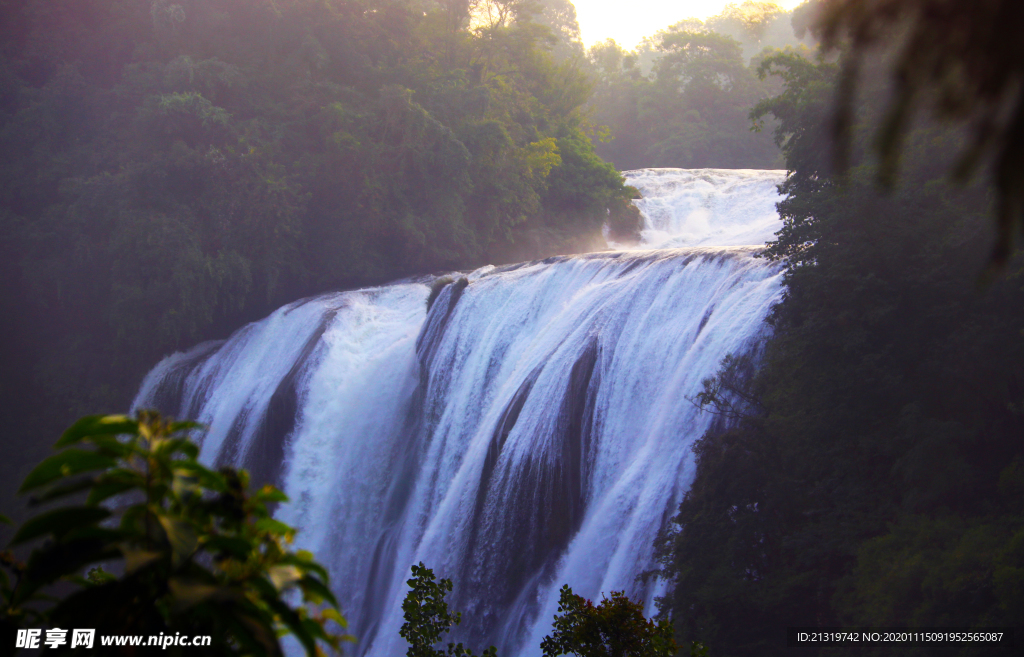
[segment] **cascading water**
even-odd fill
[[[401,603],[410,566],[421,561],[456,584],[450,601],[465,617],[458,638],[478,648],[496,644],[501,655],[536,655],[549,627],[562,583],[591,598],[620,589],[652,606],[660,585],[637,581],[638,574],[652,567],[652,542],[693,479],[692,444],[714,419],[688,402],[726,354],[754,349],[763,337],[765,315],[781,295],[780,269],[752,255],[779,225],[773,207],[784,172],[650,169],[626,173],[644,195],[646,249],[569,256],[505,267],[484,267],[443,288],[427,311],[430,278],[300,300],[239,331],[224,343],[206,343],[165,359],[147,376],[134,404],[205,423],[202,459],[248,467],[256,480],[275,480],[292,499],[276,515],[299,529],[298,543],[330,568],[333,586],[359,641],[354,652],[378,657],[403,654]],[[688,248],[649,248],[664,243]]]
[[[779,219],[775,205],[779,199],[776,188],[785,179],[785,171],[774,170],[668,169],[644,169],[626,172],[627,182],[640,190],[644,198],[636,202],[643,216],[642,243],[647,248],[666,248],[686,246],[719,246],[763,244],[772,238],[779,227]]]

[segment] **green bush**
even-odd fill
[[[453,627],[461,623],[461,612],[450,612],[444,596],[454,588],[450,579],[435,580],[434,572],[422,563],[412,566],[412,578],[406,582],[411,587],[402,604],[405,622],[400,629],[400,636],[410,644],[406,657],[473,657],[473,652],[459,644],[449,643],[446,651],[432,647]],[[496,647],[492,646],[482,652],[482,657],[497,657]]]
[[[272,518],[268,505],[285,502],[283,493],[269,485],[249,495],[247,472],[224,468],[214,471],[197,462],[198,448],[185,434],[199,425],[167,420],[150,411],[135,416],[86,416],[70,427],[56,444],[60,452],[42,462],[26,477],[20,492],[34,494],[33,505],[62,501],[62,506],[41,512],[21,525],[11,543],[12,548],[41,541],[22,564],[8,550],[0,558],[0,625],[10,637],[15,629],[31,627],[95,628],[98,635],[209,635],[216,642],[204,655],[282,655],[278,636],[292,633],[310,655],[321,655],[325,646],[337,651],[345,637],[328,627],[330,621],[342,629],[346,623],[328,586],[328,572],[307,552],[288,549],[296,530]],[[293,591],[301,594],[302,604],[291,603]],[[190,650],[171,646],[168,655]]]
[[[583,657],[672,657],[677,651],[670,622],[665,619],[656,622],[645,618],[641,604],[630,600],[623,591],[612,592],[610,598],[604,598],[598,605],[574,593],[566,584],[561,590],[558,612],[554,619],[552,634],[544,639],[541,644],[544,657],[554,657],[570,654]]]
[[[571,654],[580,657],[671,657],[677,650],[670,621],[664,619],[657,622],[644,618],[642,604],[630,600],[623,592],[614,592],[598,605],[576,594],[566,585],[561,590],[558,613],[555,617],[551,635],[543,639],[541,646],[544,657],[555,657]],[[435,580],[434,572],[422,563],[412,566],[412,578],[407,581],[410,588],[402,605],[405,621],[399,634],[410,643],[406,657],[472,657],[473,653],[461,644],[449,643],[446,651],[433,647],[450,628],[461,623],[461,613],[449,611],[445,596],[454,588],[450,579]],[[691,650],[692,657],[706,657],[706,649],[700,643],[694,643]],[[492,646],[482,653],[482,657],[497,657],[496,647]]]

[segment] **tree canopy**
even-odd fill
[[[383,0],[154,0],[150,2],[3,0],[0,54],[0,231],[5,243],[0,304],[8,318],[0,342],[6,367],[0,383],[6,416],[19,425],[26,457],[4,460],[5,482],[17,481],[48,435],[84,411],[125,408],[142,373],[165,353],[230,331],[288,301],[322,291],[383,282],[416,273],[469,267],[571,251],[580,236],[598,234],[608,210],[630,195],[614,168],[594,155],[584,106],[592,84],[572,57],[558,55],[558,48],[577,48],[574,16],[568,3]]]
[[[761,350],[728,358],[695,401],[723,415],[724,422],[696,443],[697,476],[659,550],[674,590],[661,603],[678,623],[681,640],[701,639],[713,654],[764,656],[789,653],[776,628],[801,626],[978,628],[1015,626],[1024,602],[1024,542],[1021,499],[1024,356],[1024,293],[1020,252],[1009,264],[1008,275],[978,287],[977,276],[987,262],[994,237],[989,216],[994,194],[985,185],[953,186],[945,175],[964,145],[963,134],[920,124],[907,134],[901,181],[887,194],[875,185],[880,166],[869,148],[853,148],[846,176],[838,177],[830,156],[832,101],[842,80],[841,65],[778,53],[764,60],[762,72],[780,74],[785,90],[757,106],[755,117],[770,113],[778,122],[775,134],[790,167],[779,209],[784,225],[764,254],[785,267],[786,295],[769,316],[773,333]],[[877,107],[885,100],[884,68],[873,68],[864,86],[865,105]],[[959,645],[942,648],[955,655],[1012,654],[1013,647]],[[864,112],[853,127],[854,137],[874,134],[878,113]],[[936,654],[934,646],[908,646],[901,654]],[[845,654],[842,648],[809,647],[808,654]]]
[[[647,39],[630,53],[611,40],[597,44],[588,51],[589,64],[598,81],[590,103],[596,123],[608,126],[607,141],[597,144],[596,151],[622,168],[665,167],[780,168],[783,163],[769,133],[752,131],[748,115],[752,106],[779,91],[779,84],[771,78],[757,78],[758,63],[769,53],[781,48],[811,58],[811,51],[796,37],[789,14],[773,3],[748,1],[729,5],[718,15],[703,22],[695,19],[682,20]]]
[[[848,140],[857,79],[865,58],[883,52],[893,53],[891,76],[895,90],[876,141],[883,160],[878,175],[888,185],[896,174],[904,140],[919,109],[925,109],[939,120],[967,126],[970,131],[953,169],[955,177],[965,180],[980,169],[986,169],[998,194],[996,221],[998,236],[992,254],[993,263],[1002,267],[1011,255],[1015,234],[1024,228],[1024,90],[1019,82],[1024,74],[1024,48],[1018,35],[1024,27],[1024,5],[1016,0],[981,0],[977,2],[949,2],[945,0],[816,0],[817,24],[826,47],[845,49],[836,133],[843,144]],[[841,165],[845,151],[839,151]]]
[[[643,613],[642,605],[629,599],[624,592],[614,592],[597,604],[573,593],[569,586],[565,584],[560,591],[558,613],[555,617],[551,634],[543,639],[541,646],[544,657],[557,657],[570,654],[579,657],[670,657],[677,653],[671,623],[665,619],[657,621],[647,619]]]

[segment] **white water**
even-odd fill
[[[786,172],[782,170],[664,169],[642,169],[625,172],[627,183],[639,189],[643,198],[636,202],[643,216],[642,242],[648,248],[665,248],[691,246],[761,245],[772,239],[779,226],[779,219],[775,206],[779,199],[776,188],[785,178]]]
[[[591,254],[473,272],[461,297],[447,285],[427,313],[428,280],[328,295],[286,306],[221,343],[209,343],[165,359],[148,376],[134,404],[194,418],[210,426],[201,451],[204,461],[235,463],[278,482],[292,500],[277,515],[300,529],[298,543],[324,562],[359,643],[354,652],[382,657],[405,653],[400,605],[411,564],[421,561],[456,583],[450,603],[464,615],[460,636],[476,649],[495,643],[501,655],[537,655],[557,605],[558,588],[565,582],[587,598],[622,589],[652,606],[659,586],[639,583],[636,575],[652,567],[652,541],[694,477],[691,447],[714,419],[688,402],[726,354],[753,349],[764,335],[764,316],[781,295],[779,269],[753,257],[754,246],[720,246]],[[699,242],[698,223],[724,241],[754,234],[760,242],[775,230],[763,211],[774,203],[780,172],[644,170],[626,174],[646,197],[639,204],[648,217],[644,238],[651,243]]]

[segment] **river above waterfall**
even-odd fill
[[[779,217],[775,206],[779,199],[777,188],[785,179],[786,172],[782,170],[666,169],[642,169],[624,172],[628,184],[637,188],[643,197],[635,202],[642,214],[641,248],[668,248],[694,246],[762,245],[773,238],[780,225]]]

